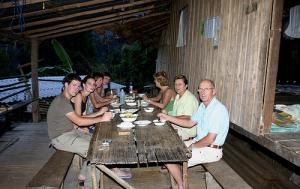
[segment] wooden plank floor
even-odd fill
[[[54,151],[52,148],[48,148],[49,141],[48,139],[46,123],[40,123],[36,124],[30,123],[21,123],[13,126],[12,130],[7,132],[0,137],[0,189],[19,189],[24,188],[31,179],[47,161]],[[159,172],[159,167],[150,167],[152,168],[132,169],[133,178],[129,182],[137,188],[156,189],[169,189],[170,187],[168,174],[163,174]],[[201,166],[197,166],[197,167],[189,169],[189,183],[190,189],[194,189],[205,188],[205,174]],[[69,184],[65,185],[65,188],[71,188],[69,189],[80,188],[76,180],[79,169],[73,168],[70,172],[71,177],[68,175],[71,179]],[[105,188],[110,189],[117,189],[121,188],[109,178],[105,176]]]
[[[3,134],[0,139],[1,148],[0,151],[0,189],[13,189],[24,188],[31,179],[36,172],[45,164],[53,152],[54,149],[48,148],[48,137],[46,129],[46,123],[40,123],[36,124],[30,123],[24,123],[20,124],[14,125],[14,129]]]

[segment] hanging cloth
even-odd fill
[[[300,5],[296,5],[298,6],[295,6],[290,9],[290,13],[289,24],[287,28],[284,33],[288,36],[294,38],[300,38]]]

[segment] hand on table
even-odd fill
[[[169,116],[165,113],[159,113],[158,112],[157,117],[159,117],[160,120],[164,120],[168,121]]]
[[[110,121],[112,118],[112,112],[105,112],[102,117],[102,121],[105,122],[106,121]]]

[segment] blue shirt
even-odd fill
[[[197,122],[197,135],[194,141],[198,141],[208,135],[208,133],[213,133],[217,134],[216,138],[213,144],[219,145],[223,145],[229,129],[229,117],[227,109],[216,97],[213,97],[207,108],[202,102],[200,105],[197,111],[198,112],[195,112],[191,118],[192,121]]]

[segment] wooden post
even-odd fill
[[[262,135],[270,132],[272,117],[273,109],[275,98],[276,78],[277,76],[279,56],[280,46],[281,34],[282,20],[282,16],[284,0],[274,0],[273,2],[272,21],[270,31],[270,36],[268,56],[268,63],[267,68],[266,83],[264,97],[263,112],[264,118],[263,123],[264,121],[264,126],[260,131],[260,135]]]
[[[38,53],[39,43],[37,39],[35,37],[31,42],[31,64],[32,82],[32,97],[33,99],[37,99],[39,98],[39,94],[38,77],[38,70],[37,72],[38,66]],[[39,105],[39,100],[37,100],[32,103],[32,116],[33,122],[39,122],[40,118]]]

